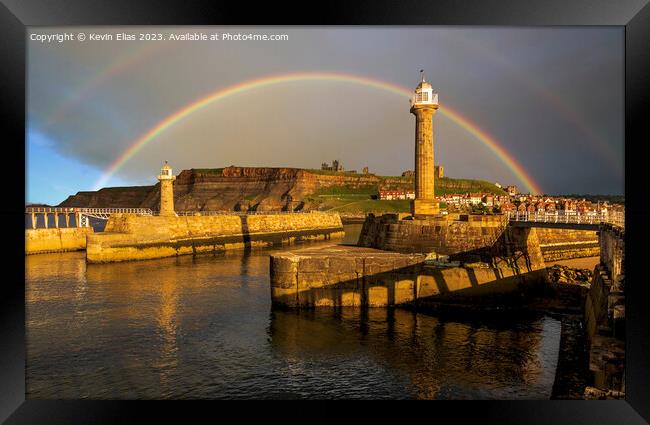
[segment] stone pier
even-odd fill
[[[139,216],[132,214],[117,214],[111,215],[104,232],[89,235],[87,246],[87,262],[94,263],[149,259],[190,254],[195,254],[236,249],[244,249],[289,244],[297,240],[326,239],[343,237],[345,235],[339,214],[317,213],[265,214],[253,215],[224,215],[202,216],[198,213],[194,216]]]
[[[344,246],[308,249],[271,255],[271,290],[274,304],[289,307],[350,306],[377,307],[403,304],[429,297],[459,297],[505,293],[519,290],[522,284],[542,282],[547,274],[535,230],[509,227],[501,216],[471,216],[457,220],[452,217],[435,217],[425,220],[401,220],[398,214],[390,214],[378,217],[369,216],[364,225],[358,247]]]
[[[325,248],[310,248],[271,255],[270,269],[272,300],[275,306],[296,308],[331,307],[353,306],[358,307],[385,307],[409,303],[424,298],[436,297],[440,298],[469,297],[494,294],[501,294],[519,290],[522,284],[543,282],[546,269],[533,268],[523,269],[514,264],[464,263],[443,265],[427,262],[425,254],[407,254],[350,246],[333,246]]]
[[[88,235],[93,233],[93,228],[89,227],[80,227],[76,228],[51,228],[25,229],[25,254],[32,254],[73,251],[82,250],[86,249],[86,240]]]
[[[94,231],[86,220],[82,228],[81,219],[81,213],[74,208],[38,207],[27,207],[25,213],[30,228],[25,229],[25,254],[34,254],[60,252],[83,250],[86,248],[86,236]],[[74,216],[74,223],[76,227],[70,227],[71,224],[70,217]],[[53,227],[48,223],[52,217]],[[40,223],[39,215],[42,219],[42,223]],[[61,226],[65,223],[65,227]]]
[[[623,228],[604,224],[600,231],[600,264],[596,266],[592,283],[585,305],[585,328],[589,351],[589,369],[591,373],[591,381],[585,392],[585,398],[624,398],[625,394],[625,236]]]

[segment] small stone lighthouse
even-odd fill
[[[165,163],[162,167],[160,175],[156,177],[160,182],[160,216],[175,216],[174,208],[173,187],[173,183],[176,178],[172,173],[172,169],[168,164],[166,160]]]
[[[410,112],[416,116],[415,144],[415,198],[411,204],[411,212],[413,216],[434,215],[439,213],[439,204],[435,201],[434,190],[434,139],[432,118],[438,107],[438,94],[434,93],[431,85],[426,81],[422,70],[421,81],[416,88],[414,98],[411,102]]]

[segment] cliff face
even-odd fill
[[[282,210],[295,209],[298,205],[303,192],[300,188],[304,179],[304,173],[301,169],[281,168],[267,168],[227,167],[220,173],[198,172],[194,170],[185,170],[181,172],[174,183],[175,203],[177,210],[246,210],[250,209],[263,210]],[[156,199],[151,199],[155,206]]]
[[[61,207],[89,207],[98,208],[102,207],[125,208],[138,208],[148,196],[157,189],[157,186],[135,186],[133,187],[125,187],[103,188],[98,191],[87,191],[79,192],[75,195],[71,195],[57,206]]]
[[[352,174],[321,172],[294,168],[240,167],[228,167],[223,169],[199,169],[183,170],[174,182],[174,202],[176,211],[213,210],[247,210],[270,211],[311,209],[308,195],[333,187],[356,189],[368,188],[413,189],[413,179],[401,177],[381,177],[370,174]],[[125,207],[158,209],[160,196],[159,184],[152,186],[105,188],[95,192],[81,192],[69,197],[58,206],[64,207]]]

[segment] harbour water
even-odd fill
[[[293,398],[549,399],[553,385],[560,339],[560,321],[547,317],[488,320],[447,320],[399,309],[321,309],[309,311],[286,311],[271,309],[269,282],[269,249],[101,265],[86,265],[83,252],[26,256],[26,379],[28,399]],[[361,225],[347,225],[346,243],[353,242]]]

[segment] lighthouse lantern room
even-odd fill
[[[438,105],[438,94],[433,92],[432,86],[425,79],[424,74],[421,70],[421,81],[418,85],[415,90],[415,96],[413,100],[412,99],[412,104],[419,105]]]

